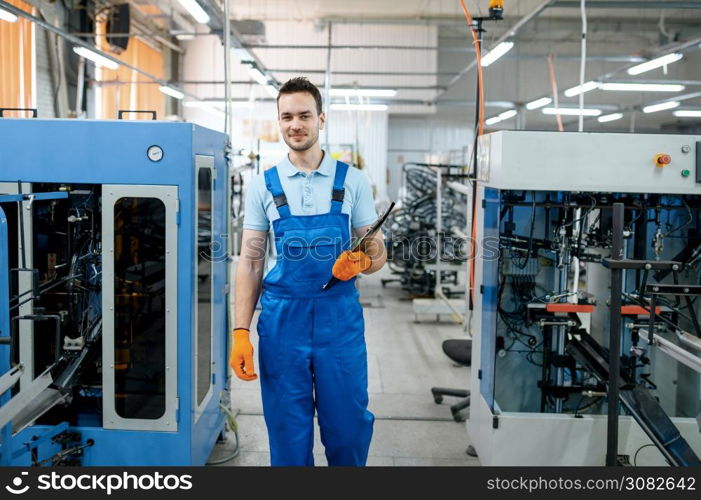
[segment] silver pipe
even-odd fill
[[[328,154],[330,154],[329,143],[329,131],[328,114],[331,98],[330,94],[331,84],[331,71],[332,37],[332,24],[330,21],[327,25],[328,36],[327,59],[325,78],[325,114],[327,121],[325,124],[325,148]]]
[[[83,101],[83,97],[85,82],[85,60],[83,57],[79,57],[78,66],[78,71],[76,87],[76,100],[75,107],[76,115],[79,119],[83,113],[82,105]]]
[[[231,94],[230,77],[231,39],[230,22],[229,14],[230,4],[230,0],[224,0],[224,18],[223,20],[225,27],[223,34],[224,56],[224,79],[225,117],[224,132],[226,136],[227,143],[230,144],[230,139],[229,134],[231,114],[231,109],[230,92]]]

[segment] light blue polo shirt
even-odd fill
[[[292,215],[314,215],[328,213],[330,209],[333,181],[336,169],[336,161],[328,154],[324,154],[321,164],[317,170],[307,174],[296,168],[287,157],[277,163],[278,173]],[[345,191],[342,212],[350,215],[350,228],[356,228],[374,223],[377,219],[369,180],[365,173],[351,166],[348,170],[344,184]],[[245,202],[244,229],[267,231],[271,228],[271,222],[279,218],[271,193],[267,190],[263,173],[262,172],[249,183]]]

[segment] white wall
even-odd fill
[[[388,195],[392,200],[397,200],[401,179],[401,166],[407,162],[434,162],[462,164],[464,155],[468,155],[468,151],[463,149],[471,146],[474,137],[472,127],[467,118],[459,121],[437,117],[420,117],[416,118],[396,117],[391,117],[389,121],[388,132],[387,162],[389,176]]]
[[[329,144],[352,144],[365,161],[365,170],[373,187],[376,202],[387,200],[387,163],[388,117],[385,111],[331,111],[328,118],[329,134]]]
[[[386,199],[387,185],[387,130],[388,118],[386,112],[363,112],[331,111],[327,121],[330,133],[329,144],[352,144],[365,161],[366,170],[375,191],[377,201]],[[232,90],[232,97],[253,99],[252,107],[245,109],[237,108],[233,110],[232,128],[232,142],[234,149],[242,148],[264,153],[260,163],[264,167],[270,165],[285,153],[286,147],[283,142],[258,144],[255,139],[261,128],[276,120],[276,106],[260,85],[236,85]],[[182,75],[182,80],[223,81],[223,47],[216,36],[200,36],[186,44]],[[223,112],[184,107],[183,115],[186,120],[216,130],[224,130]],[[185,90],[202,98],[223,97],[224,85],[197,84],[184,85]],[[248,80],[247,70],[232,56],[231,80]],[[323,146],[326,142],[326,137],[323,133],[320,138]],[[267,102],[254,101],[265,98]]]

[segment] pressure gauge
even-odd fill
[[[153,145],[148,148],[147,153],[148,158],[153,162],[158,162],[162,160],[164,153],[161,147],[156,145]]]

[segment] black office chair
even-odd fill
[[[444,396],[458,397],[463,399],[450,407],[453,418],[456,422],[461,422],[465,421],[466,417],[461,411],[470,406],[470,391],[466,390],[436,387],[430,388],[436,404],[442,403]],[[470,366],[471,362],[471,340],[463,339],[451,339],[443,342],[442,347],[443,351],[451,360],[460,365],[466,366]]]

